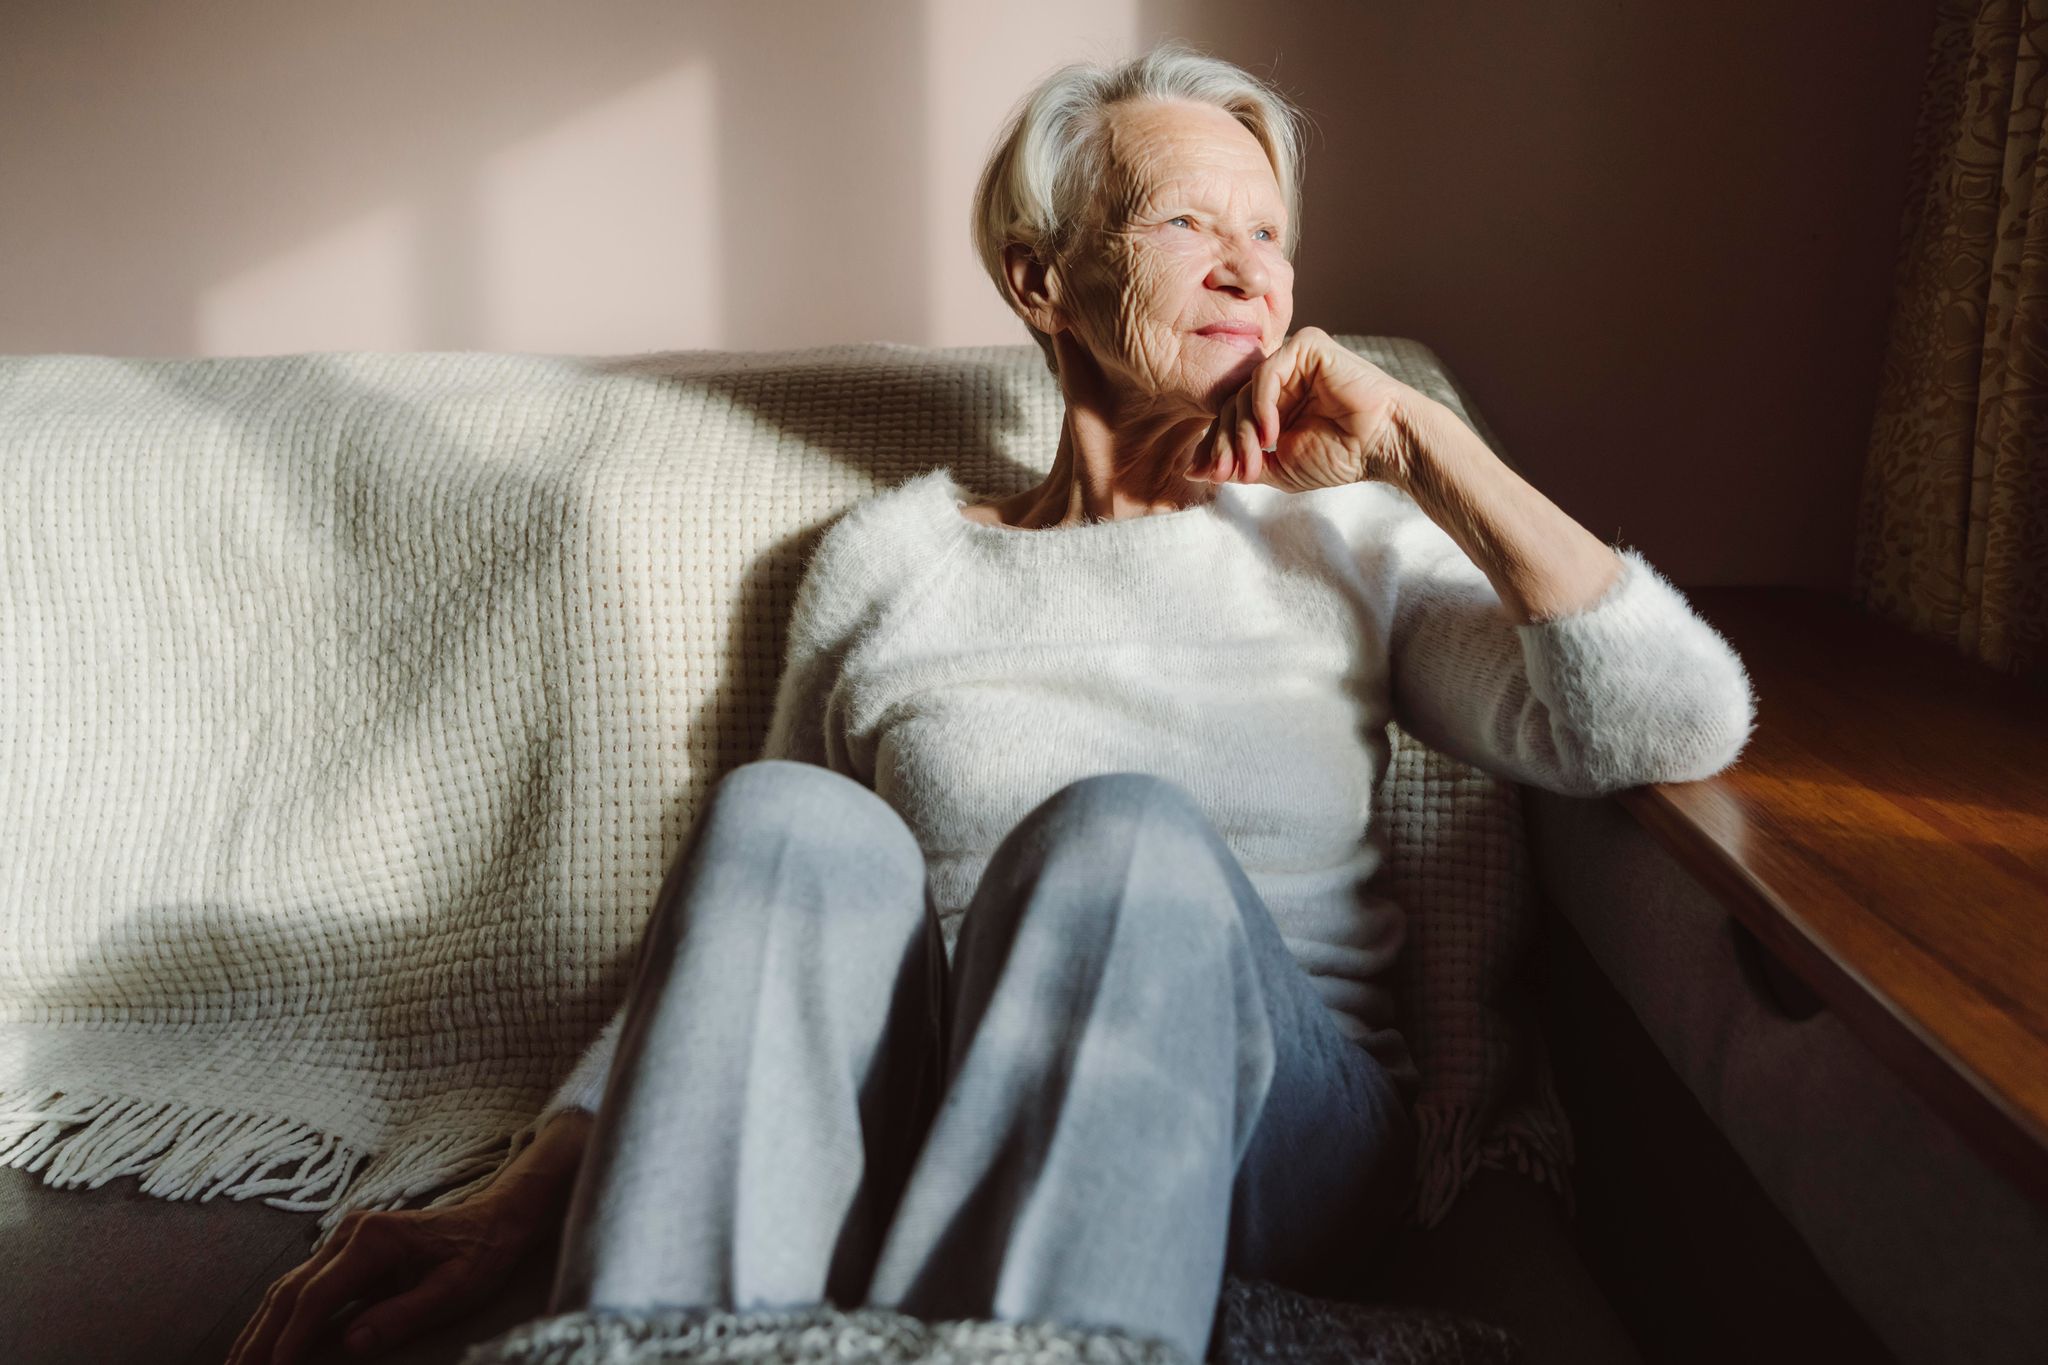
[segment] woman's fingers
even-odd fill
[[[1217,442],[1220,453],[1220,476],[1222,481],[1233,481],[1241,474],[1237,416],[1239,410],[1238,395],[1234,395],[1224,406],[1217,420]]]
[[[1272,444],[1277,446],[1288,421],[1314,397],[1322,370],[1322,356],[1318,341],[1327,335],[1314,327],[1306,327],[1297,332],[1275,352],[1271,362],[1254,380],[1257,400],[1271,415],[1274,427]]]
[[[292,1279],[293,1271],[272,1281],[256,1311],[244,1325],[232,1344],[225,1365],[249,1365],[258,1358],[254,1348],[255,1341],[264,1335],[265,1327],[283,1285]]]
[[[1221,448],[1221,434],[1223,430],[1223,417],[1220,412],[1210,425],[1197,440],[1188,464],[1187,475],[1193,479],[1212,480],[1216,478]]]
[[[1189,467],[1191,476],[1224,481],[1239,480],[1255,484],[1263,482],[1272,455],[1277,454],[1289,412],[1299,408],[1312,394],[1318,367],[1312,344],[1319,333],[1311,328],[1290,337],[1255,369],[1251,377],[1226,400],[1201,439]]]
[[[1233,416],[1235,401],[1234,397],[1225,402],[1215,421],[1213,439],[1216,451],[1216,478],[1218,482],[1227,482],[1235,477],[1235,424]]]
[[[1281,365],[1273,363],[1269,362],[1260,366],[1248,385],[1251,409],[1258,425],[1262,448],[1266,451],[1277,451],[1282,430],[1280,402],[1284,386],[1284,378]],[[1295,342],[1290,338],[1275,354],[1275,358]]]
[[[459,1261],[442,1262],[416,1287],[365,1309],[347,1327],[343,1340],[350,1351],[360,1353],[379,1350],[411,1339],[423,1330],[453,1318],[468,1304],[475,1286],[472,1265]]]
[[[348,1248],[306,1279],[295,1296],[270,1352],[269,1365],[288,1365],[299,1358],[316,1333],[344,1305],[359,1295],[366,1286],[390,1274],[404,1255],[384,1234],[385,1223],[366,1220],[351,1239]]]
[[[1403,481],[1406,455],[1399,413],[1421,395],[1337,342],[1326,332],[1313,326],[1300,328],[1255,367],[1243,385],[1225,401],[1197,445],[1188,476],[1269,485],[1294,493],[1366,480]]]
[[[340,1229],[309,1259],[277,1279],[269,1287],[262,1301],[231,1347],[226,1365],[267,1365],[276,1336],[280,1332],[302,1284],[342,1252],[355,1230],[352,1225]]]
[[[1233,460],[1233,477],[1247,483],[1257,483],[1259,474],[1255,457],[1259,443],[1251,425],[1250,383],[1240,387],[1226,405],[1227,437]]]
[[[1304,370],[1302,352],[1308,344],[1298,332],[1256,367],[1251,377],[1226,400],[1199,443],[1189,469],[1192,476],[1224,481],[1263,482],[1269,461],[1266,457],[1277,452],[1285,420],[1283,405],[1293,390],[1313,381]]]

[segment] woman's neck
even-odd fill
[[[993,505],[1002,523],[1026,529],[1040,529],[1174,512],[1214,500],[1215,484],[1187,478],[1179,471],[1209,424],[1209,416],[1159,412],[1108,413],[1070,397],[1061,425],[1061,438],[1053,466],[1040,485]]]

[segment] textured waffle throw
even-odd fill
[[[349,1208],[463,1198],[523,1144],[543,1103],[624,996],[640,927],[706,789],[763,743],[795,584],[822,528],[866,495],[944,464],[992,496],[1033,484],[1056,441],[1061,397],[1031,345],[948,351],[875,344],[773,354],[689,352],[612,359],[476,354],[331,354],[174,361],[0,356],[0,1159],[66,1185],[134,1175],[159,1196],[258,1198],[335,1221]],[[1528,936],[1511,788],[1395,735],[1394,765],[1374,801],[1392,840],[1387,887],[1411,915],[1405,1030],[1422,1073],[1419,1214],[1432,1219],[1479,1163],[1513,1161],[1556,1183],[1569,1156],[1568,1131],[1501,989]],[[1346,344],[1474,419],[1430,352],[1412,342],[1347,337]]]

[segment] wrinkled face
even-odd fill
[[[1292,225],[1269,159],[1253,134],[1222,108],[1189,102],[1148,100],[1128,103],[1111,110],[1105,187],[1092,225],[1080,230],[1062,273],[1063,316],[1102,370],[1112,389],[1150,409],[1212,413],[1286,337],[1292,313],[1293,269],[1284,249]],[[1214,330],[1220,322],[1247,328],[1238,335]]]

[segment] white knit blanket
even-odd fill
[[[80,356],[0,357],[0,1159],[66,1186],[133,1174],[155,1195],[253,1197],[324,1214],[467,1194],[518,1149],[545,1098],[624,994],[640,927],[704,791],[760,748],[801,558],[834,515],[867,493],[946,462],[994,495],[1035,483],[1056,442],[1060,394],[1033,346],[967,350],[868,345],[779,353],[686,352],[633,357],[340,353],[173,362]],[[1419,1213],[1433,1219],[1477,1163],[1513,1160],[1555,1183],[1569,1158],[1568,1134],[1530,1042],[1494,997],[1529,935],[1513,790],[1400,739],[1381,808],[1393,827],[1391,880],[1411,913],[1409,1037],[1424,1077]],[[1477,420],[1426,347],[1356,336],[1346,344]]]

